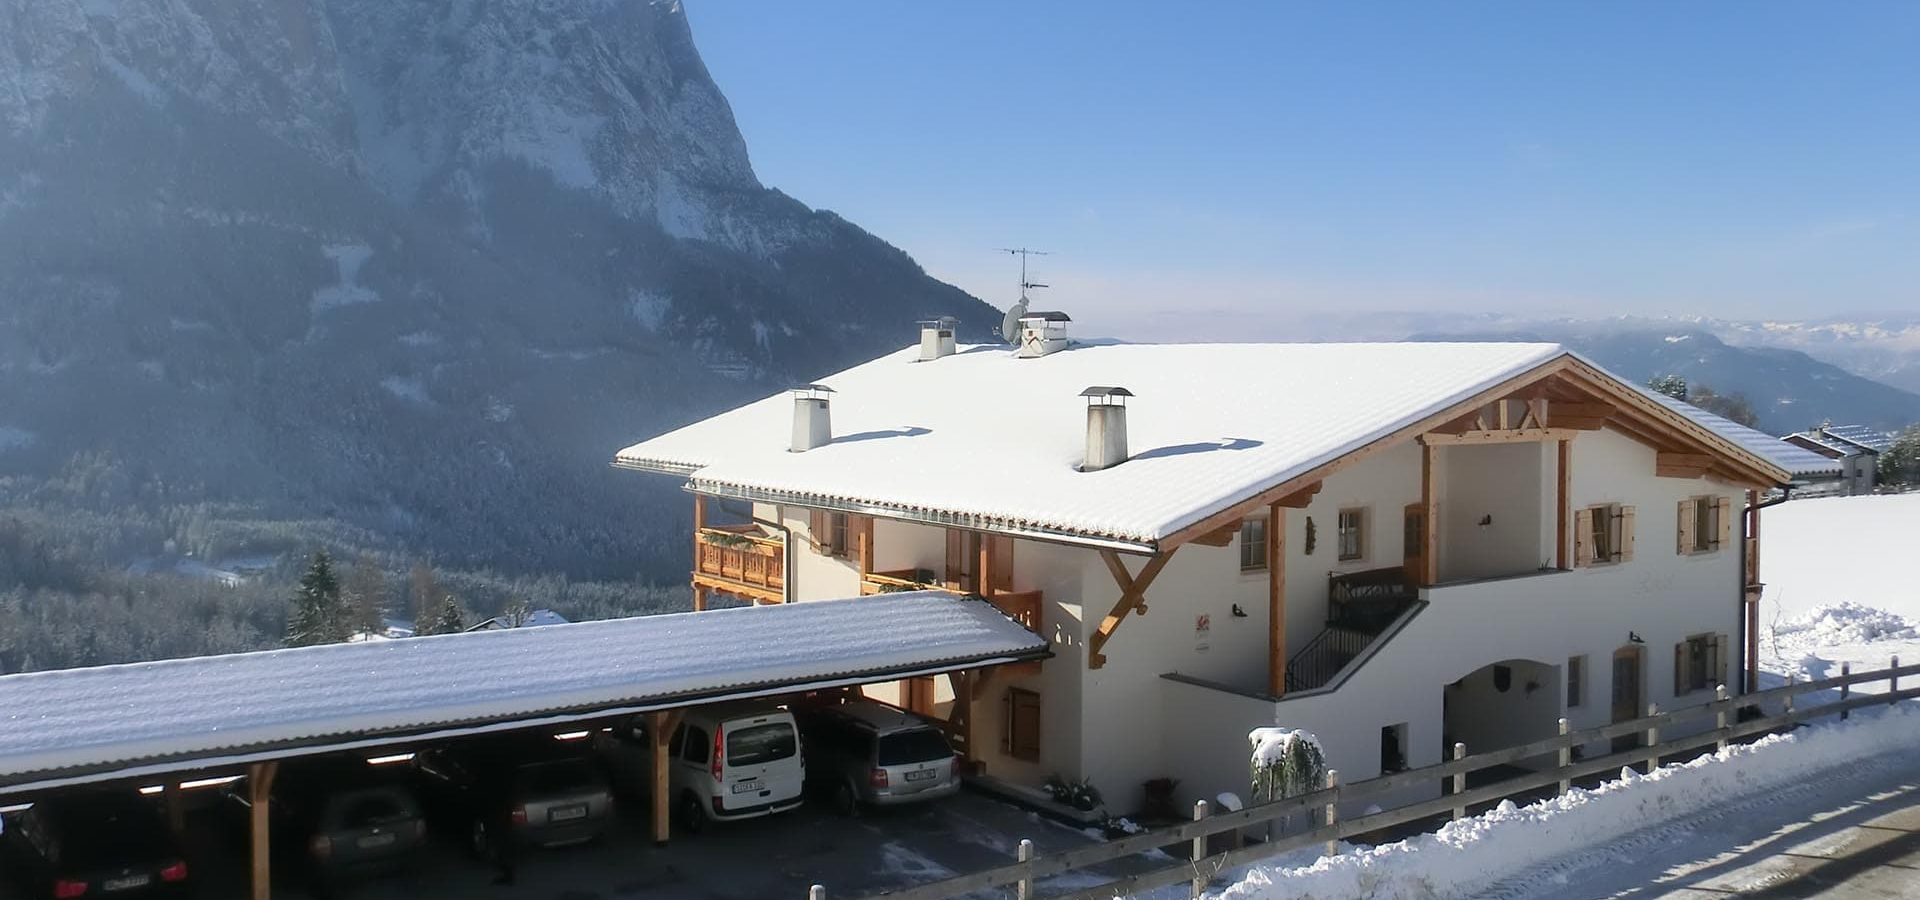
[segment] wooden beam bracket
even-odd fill
[[[1122,595],[1089,640],[1088,668],[1097,669],[1104,666],[1106,658],[1102,650],[1120,624],[1129,613],[1137,612],[1143,615],[1148,611],[1144,594],[1170,560],[1175,550],[1169,550],[1150,559],[1137,576],[1130,575],[1116,552],[1101,550],[1100,555],[1120,588]]]

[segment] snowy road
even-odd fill
[[[1920,898],[1920,753],[1835,769],[1829,775],[1738,802],[1719,805],[1659,828],[1639,832],[1580,855],[1539,866],[1492,888],[1483,896],[1515,900],[1589,900],[1625,897],[1709,898],[1724,897]]]

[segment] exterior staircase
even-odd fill
[[[1325,629],[1289,660],[1285,675],[1285,689],[1289,694],[1323,687],[1378,639],[1381,634],[1419,603],[1418,590],[1407,578],[1402,567],[1330,575],[1328,615]]]

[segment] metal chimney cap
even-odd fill
[[[924,327],[951,328],[959,324],[960,320],[952,316],[941,316],[941,317],[919,320],[917,324]]]
[[[1090,386],[1082,391],[1079,395],[1091,399],[1095,398],[1132,397],[1136,396],[1133,392],[1123,387],[1097,386]]]
[[[807,384],[790,388],[790,392],[796,395],[830,394],[835,392],[832,388],[821,384]]]
[[[1068,322],[1072,321],[1069,315],[1061,311],[1031,311],[1020,317],[1021,322],[1037,320],[1052,322]]]

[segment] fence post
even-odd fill
[[[827,900],[826,888],[823,885],[815,884],[809,888],[808,896],[809,900]]]
[[[1850,682],[1843,681],[1840,690],[1840,701],[1843,706],[1848,701],[1850,693]],[[1841,675],[1843,679],[1849,677],[1851,673],[1850,663],[1843,662],[1841,666]],[[1848,721],[1850,710],[1843,708],[1840,714],[1841,721]]]
[[[1017,882],[1016,891],[1017,900],[1033,900],[1034,888],[1031,867],[1023,872],[1021,879]],[[1017,858],[1019,862],[1026,863],[1031,862],[1034,856],[1035,847],[1032,841],[1028,839],[1023,839],[1018,843]]]
[[[1330,768],[1326,773],[1326,788],[1335,791],[1334,795],[1325,806],[1325,824],[1330,828],[1338,823],[1338,771]],[[1326,856],[1335,856],[1338,852],[1337,847],[1338,841],[1337,836],[1330,836],[1326,843]]]
[[[1787,677],[1786,686],[1789,689],[1785,696],[1784,703],[1784,714],[1791,715],[1794,711],[1794,695],[1791,691],[1795,684],[1796,680],[1796,673],[1790,672]]]
[[[1558,766],[1561,770],[1561,774],[1565,776],[1565,771],[1571,764],[1571,744],[1563,742],[1571,729],[1568,719],[1561,717],[1558,721],[1558,732],[1563,741],[1558,753]],[[1571,788],[1570,779],[1563,777],[1558,784],[1558,795],[1566,795]]]
[[[1720,735],[1716,743],[1716,750],[1723,752],[1728,748],[1726,733],[1729,723],[1728,709],[1729,705],[1729,694],[1725,685],[1717,685],[1716,690],[1716,696],[1715,701],[1718,708],[1716,714],[1716,727]]]
[[[1455,795],[1463,794],[1466,789],[1466,773],[1463,771],[1453,776],[1453,791]],[[1453,759],[1457,761],[1466,758],[1466,745],[1462,742],[1455,742],[1453,749]],[[1457,821],[1466,817],[1466,806],[1455,806],[1452,812],[1452,819]]]
[[[1891,658],[1891,671],[1889,677],[1889,706],[1897,701],[1897,695],[1899,691],[1899,679],[1898,674],[1899,664],[1899,657],[1896,655]]]
[[[1208,880],[1200,871],[1200,863],[1207,855],[1207,834],[1198,834],[1192,839],[1191,853],[1194,875],[1190,885],[1190,899],[1197,900],[1204,894]],[[1193,817],[1194,822],[1201,822],[1209,816],[1208,801],[1200,800],[1195,803]]]
[[[1657,724],[1650,724],[1646,731],[1646,739],[1649,755],[1646,766],[1646,774],[1651,774],[1658,768],[1660,754],[1657,748],[1659,741],[1659,729]],[[1651,717],[1659,715],[1659,706],[1654,703],[1648,703],[1646,716]]]

